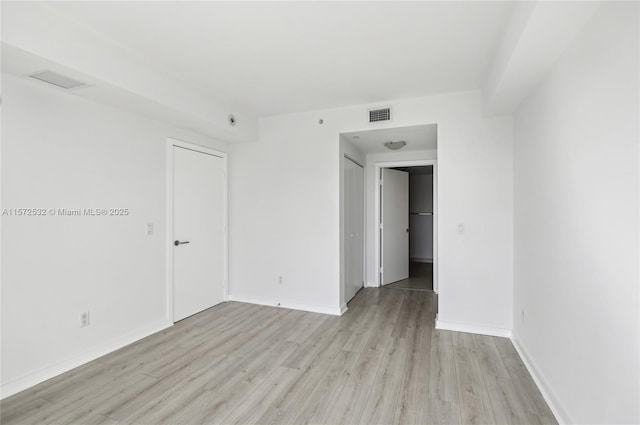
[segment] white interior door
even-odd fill
[[[382,263],[382,284],[389,284],[409,277],[409,172],[383,168],[382,173],[381,207],[382,213],[381,217],[382,231]]]
[[[345,293],[345,299],[347,302],[352,299],[359,290],[363,287],[364,277],[364,169],[353,161],[344,157],[345,201]]]
[[[173,145],[173,303],[174,321],[180,320],[224,301],[225,293],[225,258],[224,199],[225,193],[224,158]]]

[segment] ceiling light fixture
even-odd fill
[[[404,141],[399,141],[395,142],[391,141],[388,141],[384,143],[384,145],[385,147],[391,150],[398,150],[404,147],[407,143]]]

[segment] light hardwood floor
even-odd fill
[[[506,339],[435,330],[433,326],[436,305],[434,292],[372,288],[361,290],[342,317],[231,302],[217,306],[183,321],[170,328],[2,401],[2,424],[201,424],[447,424],[470,423],[505,424],[556,424],[553,416],[510,342]]]

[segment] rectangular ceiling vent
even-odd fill
[[[29,77],[66,89],[72,89],[87,86],[87,84],[73,79],[64,75],[52,71],[46,70],[29,75]]]
[[[383,108],[369,110],[369,123],[382,122],[391,120],[391,107]]]

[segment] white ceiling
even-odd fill
[[[346,133],[342,133],[341,136],[364,154],[393,152],[385,147],[384,143],[388,141],[404,141],[408,144],[400,150],[402,151],[437,150],[437,124],[426,125],[380,129]]]
[[[51,2],[47,7],[81,25],[88,31],[143,59],[154,72],[164,74],[217,100],[243,106],[260,116],[337,106],[375,102],[437,93],[481,89],[514,3],[506,2],[154,2]]]

